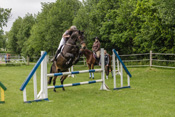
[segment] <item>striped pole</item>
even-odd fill
[[[20,90],[23,91],[23,98],[24,102],[28,103],[37,101],[48,100],[48,89],[51,88],[58,88],[71,86],[75,86],[87,84],[91,84],[100,82],[102,83],[101,88],[101,90],[108,90],[108,88],[105,84],[105,75],[104,58],[104,50],[105,49],[101,48],[101,69],[84,70],[80,71],[66,72],[59,73],[47,74],[47,59],[46,57],[47,53],[43,51],[41,52],[41,56],[37,63],[34,67],[33,69],[24,82],[21,87]],[[77,83],[67,84],[55,86],[47,86],[47,77],[57,76],[68,75],[84,73],[93,73],[95,72],[101,72],[101,79],[92,81],[86,81]],[[27,85],[33,75],[34,75],[34,100],[32,101],[27,101],[26,88]],[[36,95],[37,92],[37,88],[36,83],[37,85],[36,79],[36,75],[35,73],[40,64],[41,64],[41,89],[37,96]]]
[[[66,75],[78,74],[83,73],[87,73],[98,72],[102,72],[104,70],[100,69],[92,69],[90,70],[85,70],[79,71],[67,72],[55,73],[51,74],[47,74],[47,77],[59,76]]]
[[[102,84],[100,89],[103,90],[108,90],[108,88],[105,83],[105,74],[104,59],[104,50],[105,49],[101,48],[101,69],[97,69],[85,70],[79,71],[67,72],[57,73],[47,74],[47,77],[59,76],[66,75],[78,74],[83,73],[88,73],[101,72],[101,79],[92,81],[88,81],[76,83],[68,84],[53,86],[49,86],[47,87],[48,89],[53,88],[60,88],[65,87],[76,86],[85,84],[89,84],[101,82]]]
[[[61,85],[52,86],[48,86],[48,89],[57,88],[59,88],[68,87],[81,85],[90,84],[101,82],[103,82],[103,80],[101,79],[97,80],[91,81],[87,81],[76,83],[67,84]]]

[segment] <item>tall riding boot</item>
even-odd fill
[[[60,52],[62,47],[59,47],[61,48],[57,50],[54,58],[52,58],[51,62],[52,60],[52,62],[55,61],[56,61],[57,57]]]

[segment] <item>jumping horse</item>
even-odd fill
[[[94,65],[99,63],[98,62],[98,61],[95,57],[95,56],[92,51],[91,51],[87,49],[81,49],[80,52],[81,50],[81,55],[84,55],[86,58],[86,62],[88,66],[89,70],[92,69],[94,69]],[[106,73],[109,72],[109,68],[111,70],[112,78],[113,76],[111,64],[112,58],[109,54],[109,65],[107,66],[105,66],[105,71]],[[93,78],[94,80],[94,74],[93,72],[91,77],[91,73],[89,73],[89,78]]]
[[[70,67],[78,62],[80,57],[80,56],[79,52],[80,53],[79,49],[80,50],[78,45],[77,44],[78,41],[81,45],[81,48],[82,50],[86,48],[85,39],[83,32],[82,32],[78,30],[75,31],[73,31],[70,37],[64,46],[61,52],[58,56],[56,61],[54,61],[51,67],[51,68],[50,72],[52,73],[67,72]],[[60,80],[62,85],[63,85],[64,80],[65,80],[68,75],[63,75]],[[56,83],[56,80],[57,76],[54,76],[53,83],[54,87]],[[52,78],[51,76],[48,81],[48,84],[51,84]],[[56,89],[53,90],[56,92]],[[63,90],[65,90],[64,88],[63,86]]]

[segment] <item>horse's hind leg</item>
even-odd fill
[[[91,69],[91,64],[88,64],[89,70]],[[91,79],[91,73],[89,71],[89,79]]]
[[[50,73],[56,73],[56,66],[53,62],[50,69]],[[52,77],[49,77],[48,84],[50,85],[52,81]]]
[[[54,76],[53,82],[53,86],[55,86],[56,82],[57,76]],[[56,92],[56,89],[54,87],[53,91]]]
[[[66,79],[68,75],[63,75],[60,80],[61,82],[62,87],[63,86],[63,83],[65,79]],[[65,88],[63,87],[62,88],[64,92],[65,90]]]
[[[52,79],[52,77],[49,77],[48,83],[50,86]]]

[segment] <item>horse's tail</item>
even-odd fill
[[[48,85],[49,84],[50,86],[52,79],[52,77],[49,77]],[[53,73],[52,69],[53,63],[50,69],[50,73]]]

